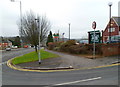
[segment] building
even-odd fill
[[[1,41],[0,39],[0,50],[5,49],[7,47],[11,47],[12,46],[12,42],[11,42],[7,40]]]
[[[102,36],[103,34],[102,39],[103,37],[103,42],[105,43],[109,42],[109,37],[111,37],[111,42],[115,41],[114,42],[116,41],[117,43],[120,39],[120,17],[113,17],[111,18],[111,22],[110,24],[110,20],[105,29],[105,31],[104,29]],[[110,28],[111,27],[111,31]],[[110,25],[111,23],[111,26]]]

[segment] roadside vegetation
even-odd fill
[[[81,44],[83,43],[76,44],[76,41],[74,40],[69,40],[65,42],[61,41],[62,42],[52,42],[48,43],[48,49],[51,50],[57,51],[70,53],[71,54],[86,55],[93,55],[93,44]],[[117,55],[120,54],[120,53],[118,53],[120,49],[120,44],[118,43],[113,43],[109,44],[103,43],[97,43],[95,47],[96,53],[96,55],[105,56]]]
[[[38,52],[37,54],[34,50],[34,52],[29,53],[19,57],[17,57],[12,60],[12,64],[17,64],[29,62],[37,61],[38,59]],[[43,59],[52,58],[59,57],[59,55],[48,52],[44,51],[45,50],[40,50],[41,56],[42,61]]]

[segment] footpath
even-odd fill
[[[38,61],[26,63],[16,65],[22,68],[28,67],[32,67],[37,68],[35,67],[42,68],[49,68],[64,67],[74,67],[72,68],[77,69],[91,67],[103,66],[108,65],[115,64],[119,62],[120,55],[118,56],[113,56],[109,57],[97,58],[93,59],[77,56],[76,56],[64,53],[52,51],[50,50],[44,50],[46,51],[60,55],[60,57],[56,58],[51,58],[43,60],[42,61],[40,65],[39,66]]]

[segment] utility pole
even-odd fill
[[[69,41],[70,39],[70,22],[69,24]]]

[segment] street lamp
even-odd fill
[[[39,20],[40,19],[35,19],[35,22],[37,20],[37,24],[38,22],[37,27],[39,31],[39,35],[38,36],[39,40],[38,51],[39,64],[41,64],[41,59],[40,54],[39,50],[40,52],[40,31],[39,24]]]
[[[22,2],[20,1],[11,0],[11,2],[19,2],[20,4],[20,21],[21,23],[20,22],[21,26],[21,31],[22,29]],[[23,42],[21,42],[22,44],[22,48],[23,46]],[[22,40],[21,39],[21,41],[22,41]]]
[[[110,20],[109,27],[109,43],[111,43],[111,10],[112,2],[109,2],[108,5],[110,7],[109,20]]]

